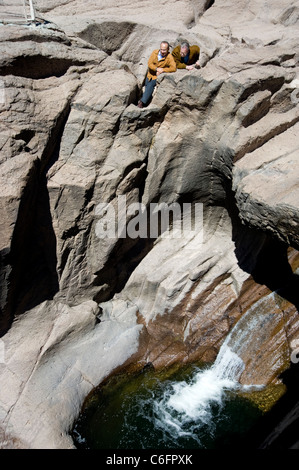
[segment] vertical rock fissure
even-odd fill
[[[1,333],[4,334],[9,328],[14,318],[45,300],[53,298],[59,288],[56,267],[57,260],[56,253],[56,238],[53,228],[47,186],[47,172],[58,158],[61,138],[70,110],[68,102],[57,120],[55,125],[50,132],[47,143],[39,159],[35,160],[29,175],[21,198],[9,253],[2,260],[3,264],[9,272],[7,297],[4,301],[1,325]]]

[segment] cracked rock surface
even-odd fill
[[[127,367],[139,369],[150,362],[157,370],[177,362],[213,361],[232,326],[248,312],[261,322],[252,337],[252,347],[242,355],[246,367],[241,379],[243,384],[279,384],[280,374],[290,366],[291,343],[299,336],[298,303],[298,266],[299,180],[298,149],[299,113],[297,87],[299,72],[298,37],[299,1],[237,2],[218,0],[153,2],[39,0],[36,25],[13,20],[0,22],[0,114],[1,309],[0,434],[3,448],[73,448],[70,432],[87,394],[114,371]],[[193,71],[182,70],[160,77],[150,106],[140,109],[135,105],[142,92],[149,54],[165,39],[174,47],[183,38],[201,47],[201,68]],[[202,211],[197,223],[182,231],[178,221],[163,235],[146,232],[151,205],[164,205],[180,208],[183,221],[188,218],[183,204],[197,204]],[[8,15],[6,1],[0,4],[0,20]],[[120,236],[102,236],[109,227]],[[138,224],[134,217],[140,207],[143,212]]]

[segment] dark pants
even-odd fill
[[[153,92],[156,85],[156,80],[149,80],[146,76],[145,85],[145,89],[142,97],[141,100],[144,105],[146,105],[149,101],[151,97]]]

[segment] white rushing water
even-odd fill
[[[213,402],[221,403],[222,397],[225,390],[237,388],[238,384],[238,378],[244,368],[243,361],[226,346],[218,356],[216,361],[211,368],[197,373],[190,385],[185,382],[177,383],[173,386],[173,393],[168,397],[167,406],[179,412],[184,414],[186,418],[196,419],[201,419],[205,420],[208,414],[209,404]]]
[[[245,366],[242,358],[251,350],[256,337],[252,334],[257,331],[271,330],[273,321],[273,313],[267,312],[266,305],[269,300],[273,300],[273,292],[258,302],[240,319],[227,337],[220,349],[214,364],[209,368],[197,371],[190,382],[183,381],[171,384],[166,391],[161,399],[155,402],[154,407],[156,426],[175,438],[180,437],[193,437],[199,442],[198,431],[201,427],[212,434],[217,414],[221,420],[221,408],[228,391],[260,389],[264,386],[240,385],[239,380]]]
[[[197,372],[189,383],[185,381],[174,383],[165,393],[162,399],[156,402],[154,407],[156,418],[156,426],[163,428],[176,439],[178,437],[193,437],[198,441],[198,429],[202,427],[208,427],[212,433],[216,405],[220,411],[225,393],[229,390],[234,390],[240,387],[238,380],[244,368],[244,362],[225,344],[221,349],[214,364],[210,368],[203,370]]]
[[[104,407],[100,407],[95,419],[85,425],[83,419],[83,434],[79,427],[77,442],[84,434],[84,426],[88,431],[86,445],[96,449],[99,444],[101,449],[113,442],[113,448],[155,448],[213,448],[231,443],[235,444],[238,437],[242,438],[258,415],[257,410],[244,399],[243,391],[247,392],[251,389],[261,389],[264,385],[254,385],[255,369],[268,345],[268,341],[273,335],[280,319],[276,310],[276,295],[272,293],[259,300],[241,317],[225,339],[212,366],[194,370],[185,380],[178,381],[176,377],[165,382],[155,378],[151,388],[151,374],[149,382],[138,382],[138,390],[134,394],[132,387],[124,388],[124,393],[119,393],[118,387],[112,394]],[[243,384],[246,379],[251,383]],[[188,375],[183,370],[184,378]]]

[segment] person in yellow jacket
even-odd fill
[[[146,78],[145,83],[145,89],[142,97],[139,101],[137,106],[141,108],[147,105],[151,97],[153,92],[156,85],[156,80],[158,76],[162,73],[170,73],[176,71],[176,66],[175,61],[172,55],[169,51],[170,47],[168,41],[162,41],[160,45],[160,49],[154,50],[150,56],[148,62],[148,69]]]
[[[173,49],[172,54],[174,58],[176,65],[177,69],[183,69],[192,70],[195,68],[199,68],[200,66],[199,60],[200,50],[199,46],[195,45],[190,46],[188,42],[186,41],[180,44]]]

